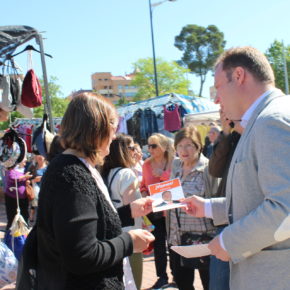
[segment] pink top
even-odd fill
[[[15,178],[17,180],[17,184],[18,190],[19,199],[23,199],[27,197],[26,194],[26,189],[25,182],[26,184],[26,179],[22,179],[20,180],[18,179],[24,175],[24,173],[19,171],[15,169],[9,169],[11,170],[7,170],[5,174],[5,185],[6,183],[5,190],[5,194],[13,198],[16,198],[15,182]],[[10,189],[11,187],[11,191]]]
[[[181,121],[178,109],[178,105],[176,103],[173,111],[169,111],[164,105],[164,129],[171,132],[174,131],[180,130],[181,128]]]
[[[171,170],[163,171],[162,175],[157,177],[155,176],[153,176],[153,170],[151,164],[150,159],[146,159],[144,163],[142,168],[143,172],[143,175],[142,180],[140,186],[140,191],[141,193],[145,191],[146,191],[149,196],[148,185],[149,185],[161,182],[166,181],[170,179]]]

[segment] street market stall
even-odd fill
[[[50,127],[51,131],[54,132],[54,125],[52,119],[51,106],[51,102],[49,94],[47,74],[46,69],[45,56],[52,57],[49,55],[44,53],[44,50],[42,36],[37,30],[31,27],[27,26],[0,26],[0,67],[2,70],[2,75],[4,75],[5,69],[8,70],[10,75],[12,70],[13,74],[17,74],[17,67],[14,62],[14,57],[25,51],[32,50],[36,51],[40,53],[43,77],[45,98],[44,111],[48,115]],[[21,46],[32,39],[34,39],[39,46],[39,50],[36,49],[31,45],[26,46],[21,52],[15,53],[17,48]],[[0,95],[1,97],[4,95],[4,91],[2,90]],[[12,110],[16,110],[16,106]],[[3,98],[0,101],[3,103]]]

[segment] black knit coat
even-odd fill
[[[128,233],[122,233],[120,217],[126,226],[133,223],[128,206],[120,209],[119,214],[115,213],[98,187],[87,167],[75,156],[61,154],[51,162],[42,180],[41,190],[39,196],[39,207],[37,223],[38,277],[38,288],[42,290],[65,290],[125,289],[122,282],[123,274],[122,258],[132,254],[133,248],[132,241]]]

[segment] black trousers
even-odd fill
[[[167,262],[166,233],[165,217],[162,217],[162,218],[152,221],[152,223],[155,227],[154,231],[151,233],[155,236],[154,247],[155,265],[156,271],[156,275],[159,277],[168,278],[166,271],[167,266]]]
[[[180,255],[175,252],[171,250],[169,250],[170,265],[174,279],[177,285],[179,290],[193,290],[195,289],[193,285],[194,281],[194,271],[196,270],[183,267],[181,266],[180,261]],[[205,269],[199,269],[199,272],[202,283],[204,290],[208,290],[209,288],[209,267]]]
[[[11,227],[12,223],[17,211],[17,202],[16,198],[15,198],[8,196],[5,193],[5,204],[6,210],[7,222],[6,231]],[[29,206],[29,202],[27,198],[23,199],[19,199],[19,202],[20,212],[25,221],[28,222],[29,216],[29,212],[28,208]]]

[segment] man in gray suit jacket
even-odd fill
[[[228,175],[226,189],[226,198],[214,198],[206,200],[198,197],[193,197],[185,200],[187,204],[187,213],[200,217],[212,217],[215,225],[226,223],[230,224],[220,234],[210,242],[209,247],[213,255],[224,261],[230,261],[231,271],[230,287],[234,290],[274,290],[290,289],[290,121],[290,96],[286,96],[279,90],[275,88],[274,75],[270,65],[265,56],[257,50],[251,47],[242,47],[231,49],[223,53],[217,61],[215,73],[215,85],[217,92],[217,98],[228,119],[240,122],[244,129],[243,133],[233,156]]]

